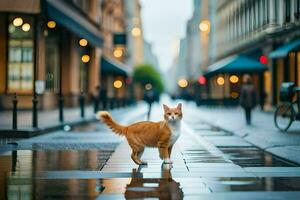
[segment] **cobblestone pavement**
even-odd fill
[[[157,149],[152,148],[146,149],[142,159],[147,160],[149,165],[142,167],[135,165],[130,158],[130,148],[125,140],[113,134],[100,124],[91,124],[86,127],[80,127],[69,132],[58,132],[20,142],[16,151],[10,151],[0,156],[1,169],[0,184],[7,187],[1,187],[0,194],[10,199],[29,199],[33,198],[40,199],[138,199],[148,198],[171,199],[288,199],[300,199],[300,167],[292,163],[261,150],[242,138],[221,130],[205,123],[199,118],[194,117],[193,112],[184,110],[184,121],[182,125],[182,135],[175,145],[172,155],[173,165],[163,165],[159,158]],[[146,118],[137,111],[132,115],[126,112],[126,117],[115,116],[116,120],[125,124]],[[162,110],[160,106],[154,105],[151,118],[155,121],[161,119]],[[176,103],[165,101],[172,105]]]

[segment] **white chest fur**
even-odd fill
[[[176,142],[180,135],[181,129],[181,122],[179,121],[175,122],[173,122],[168,124],[170,129],[171,129],[172,134],[171,135],[170,144],[172,145]]]

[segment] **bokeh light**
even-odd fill
[[[48,28],[53,29],[56,27],[56,22],[54,21],[48,21],[47,26]]]
[[[239,77],[235,75],[231,75],[229,79],[231,83],[235,83],[233,84],[238,83],[239,79]]]
[[[13,25],[17,27],[22,25],[23,23],[23,19],[19,17],[15,18],[13,21]]]
[[[259,60],[261,64],[267,65],[266,64],[268,63],[268,59],[267,56],[261,55],[263,56],[260,56]]]
[[[131,32],[134,37],[137,37],[141,35],[141,31],[140,28],[136,27],[134,27]]]
[[[145,89],[147,90],[151,90],[152,88],[152,84],[149,83],[145,85]]]
[[[217,79],[217,83],[220,87],[221,86],[225,84],[225,79],[221,76],[220,75]]]
[[[90,61],[90,56],[88,55],[83,55],[81,58],[82,62],[86,63]]]
[[[198,79],[199,84],[201,85],[205,85],[206,83],[206,78],[204,76],[200,76]]]
[[[199,29],[203,32],[209,32],[210,30],[210,22],[208,20],[204,20],[200,22],[202,23],[199,24]]]
[[[31,28],[29,23],[25,23],[22,25],[22,29],[24,32],[28,32],[30,29]]]
[[[123,84],[121,80],[115,80],[113,84],[114,87],[118,89],[122,87]]]
[[[118,48],[114,50],[113,55],[117,58],[119,58],[123,56],[123,52],[122,49],[118,49]]]
[[[178,80],[178,83],[179,87],[184,88],[188,86],[188,81],[185,79],[182,79]]]
[[[86,39],[83,38],[79,40],[79,45],[85,47],[83,46],[87,46],[88,42]]]

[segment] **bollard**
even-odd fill
[[[64,103],[64,98],[62,94],[63,93],[59,93],[58,103],[59,105],[59,121],[62,122],[64,121],[64,115],[63,111]]]
[[[83,92],[82,91],[79,97],[80,109],[81,113],[80,111],[81,115],[81,118],[84,118],[85,114],[84,105],[84,101],[85,101]]]
[[[18,102],[16,92],[14,95],[13,101],[12,99],[13,105],[13,113],[12,126],[14,127],[12,127],[15,131],[17,128],[17,104]]]
[[[32,104],[33,102],[32,114],[32,118],[33,116],[32,121],[32,126],[33,128],[37,128],[38,126],[38,118],[37,114],[38,115],[37,111],[37,107],[38,101],[36,93],[35,92],[33,97]]]

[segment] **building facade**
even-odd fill
[[[228,1],[222,0],[216,1],[213,10],[216,14],[215,18],[211,22],[212,26],[215,30],[214,41],[216,46],[215,51],[210,51],[210,64],[211,64],[234,55],[242,55],[247,56],[252,59],[258,61],[267,66],[268,70],[260,75],[253,75],[260,98],[261,105],[269,108],[278,103],[280,86],[282,82],[291,81],[299,85],[300,74],[298,69],[300,65],[297,41],[299,39],[300,9],[300,0],[244,0]],[[224,90],[220,89],[218,93],[218,86],[214,84],[214,95],[219,98],[223,97]],[[225,78],[226,95],[230,98],[230,83],[226,80],[229,79],[230,74]],[[279,48],[284,49],[284,54],[279,56],[273,53]],[[214,83],[218,77],[215,77]],[[290,45],[294,48],[289,48]]]
[[[130,78],[134,65],[143,62],[143,40],[140,13],[141,8],[138,0],[133,1],[115,0],[35,0],[13,1],[5,0],[0,2],[0,25],[5,28],[0,30],[0,109],[10,109],[12,105],[12,97],[15,93],[18,98],[18,108],[32,109],[32,99],[37,95],[39,107],[43,109],[52,109],[58,106],[58,99],[63,99],[64,106],[77,106],[79,97],[84,95],[87,103],[96,97],[111,100],[125,100],[133,95],[128,91],[132,82]]]
[[[0,26],[2,27],[0,33],[0,44],[1,48],[0,57],[0,109],[6,109],[12,107],[11,95],[16,93],[18,97],[18,108],[31,108],[34,94],[38,95],[39,101],[38,105],[42,108],[53,108],[57,106],[57,95],[63,96],[65,100],[65,105],[72,106],[77,104],[78,98],[81,93],[89,96],[100,80],[99,73],[99,64],[101,52],[102,38],[100,32],[100,9],[98,0],[84,1],[77,0],[69,1],[38,0],[12,1],[0,1]]]

